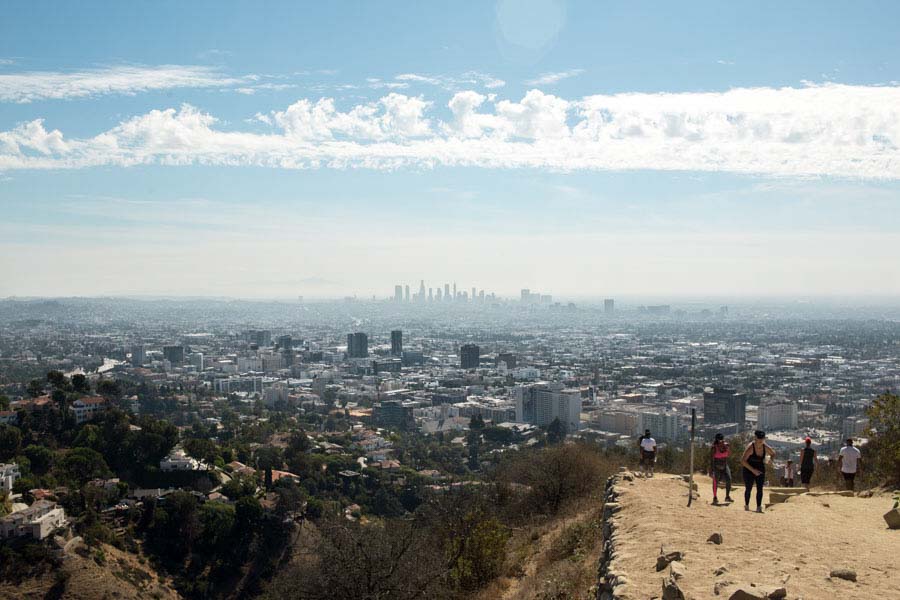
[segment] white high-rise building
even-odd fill
[[[798,408],[796,402],[784,400],[767,401],[763,400],[758,409],[758,423],[757,428],[765,431],[786,430],[796,429],[798,426]]]
[[[516,387],[514,391],[516,421],[541,426],[548,426],[554,419],[558,418],[566,428],[567,432],[574,433],[580,429],[581,400],[580,391],[575,389],[566,389],[562,384],[556,383],[539,382],[531,385]]]

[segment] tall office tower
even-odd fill
[[[480,304],[481,303],[483,303],[485,299],[485,292],[483,289],[479,291],[479,296],[478,296]]]
[[[184,359],[184,346],[179,346],[171,345],[169,346],[164,346],[163,351],[164,358],[169,361],[173,365],[179,365],[183,363]]]
[[[359,332],[347,334],[347,352],[348,358],[364,358],[368,356],[368,343],[367,334]]]
[[[521,292],[521,302],[529,302],[530,300],[530,290],[528,289],[522,289]]]
[[[452,299],[450,295],[450,287],[449,283],[445,283],[444,290],[444,297],[445,301],[449,301]]]
[[[433,293],[433,288],[428,287],[428,303],[433,302],[434,298]]]
[[[440,287],[436,288],[436,299],[435,297],[436,302],[441,302],[442,300],[442,290]]]
[[[402,330],[391,330],[391,355],[396,356],[402,356],[402,349],[403,345],[402,340]]]
[[[405,285],[405,302],[409,303],[410,301],[410,290],[409,285]]]
[[[464,344],[460,349],[461,369],[474,369],[479,366],[480,356],[480,347],[474,344]]]
[[[131,364],[135,367],[139,367],[143,365],[145,361],[145,347],[141,344],[137,344],[132,347]]]
[[[568,433],[574,433],[580,429],[581,397],[580,391],[576,389],[567,389],[560,383],[538,383],[525,386],[519,386],[514,389],[516,421],[532,424],[543,427],[548,426],[557,417],[565,427]]]
[[[614,299],[609,298],[604,300],[604,313],[608,315],[614,314],[615,308],[615,303]]]
[[[293,349],[293,341],[291,335],[281,335],[276,338],[276,348],[282,350],[289,349]]]
[[[190,355],[189,359],[191,364],[199,371],[203,371],[205,366],[204,361],[204,354],[197,352]]]
[[[714,388],[713,392],[704,392],[704,419],[707,424],[715,424],[736,423],[740,431],[743,431],[746,418],[746,397],[732,389],[720,388]]]
[[[402,302],[403,300],[403,290],[402,285],[395,285],[394,292],[394,300],[398,303]]]
[[[454,301],[458,299],[457,294],[457,286],[455,282],[453,284],[453,297],[452,297]]]
[[[418,301],[423,302],[425,301],[426,297],[426,289],[424,284],[424,280],[420,280],[420,285],[418,297]]]
[[[476,299],[476,287],[473,286],[471,289],[471,299],[473,303]]]

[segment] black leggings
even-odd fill
[[[743,468],[743,476],[745,488],[744,495],[745,505],[749,505],[752,489],[755,482],[757,488],[756,493],[756,500],[757,508],[762,507],[763,493],[763,488],[765,481],[765,472],[761,471],[759,476],[754,475],[751,471],[746,468]]]

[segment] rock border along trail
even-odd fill
[[[751,513],[743,510],[743,487],[732,489],[733,505],[712,506],[711,479],[694,475],[698,491],[691,508],[687,508],[687,485],[680,476],[661,474],[647,480],[630,473],[620,473],[608,480],[604,528],[604,553],[600,563],[598,600],[619,600],[731,598],[780,598],[812,600],[835,599],[900,599],[900,531],[888,529],[882,516],[892,505],[889,496],[849,497],[840,494],[794,495],[768,508],[762,515],[752,511],[756,501],[751,498]],[[707,541],[715,533],[721,536],[720,545]],[[845,577],[848,571],[855,575],[856,582]]]

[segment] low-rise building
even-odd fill
[[[74,414],[76,423],[80,424],[93,419],[101,413],[107,407],[107,400],[102,397],[87,397],[75,400],[72,404],[72,410]]]
[[[0,491],[9,492],[11,491],[15,482],[21,475],[21,474],[18,464],[0,464]]]
[[[47,500],[39,500],[29,507],[6,516],[0,520],[0,539],[7,539],[21,537],[30,537],[37,540],[42,540],[50,535],[57,529],[67,525],[64,509],[57,506],[55,502]]]
[[[160,469],[163,471],[177,471],[200,470],[204,467],[203,463],[187,455],[183,449],[175,447],[169,455],[160,461]]]

